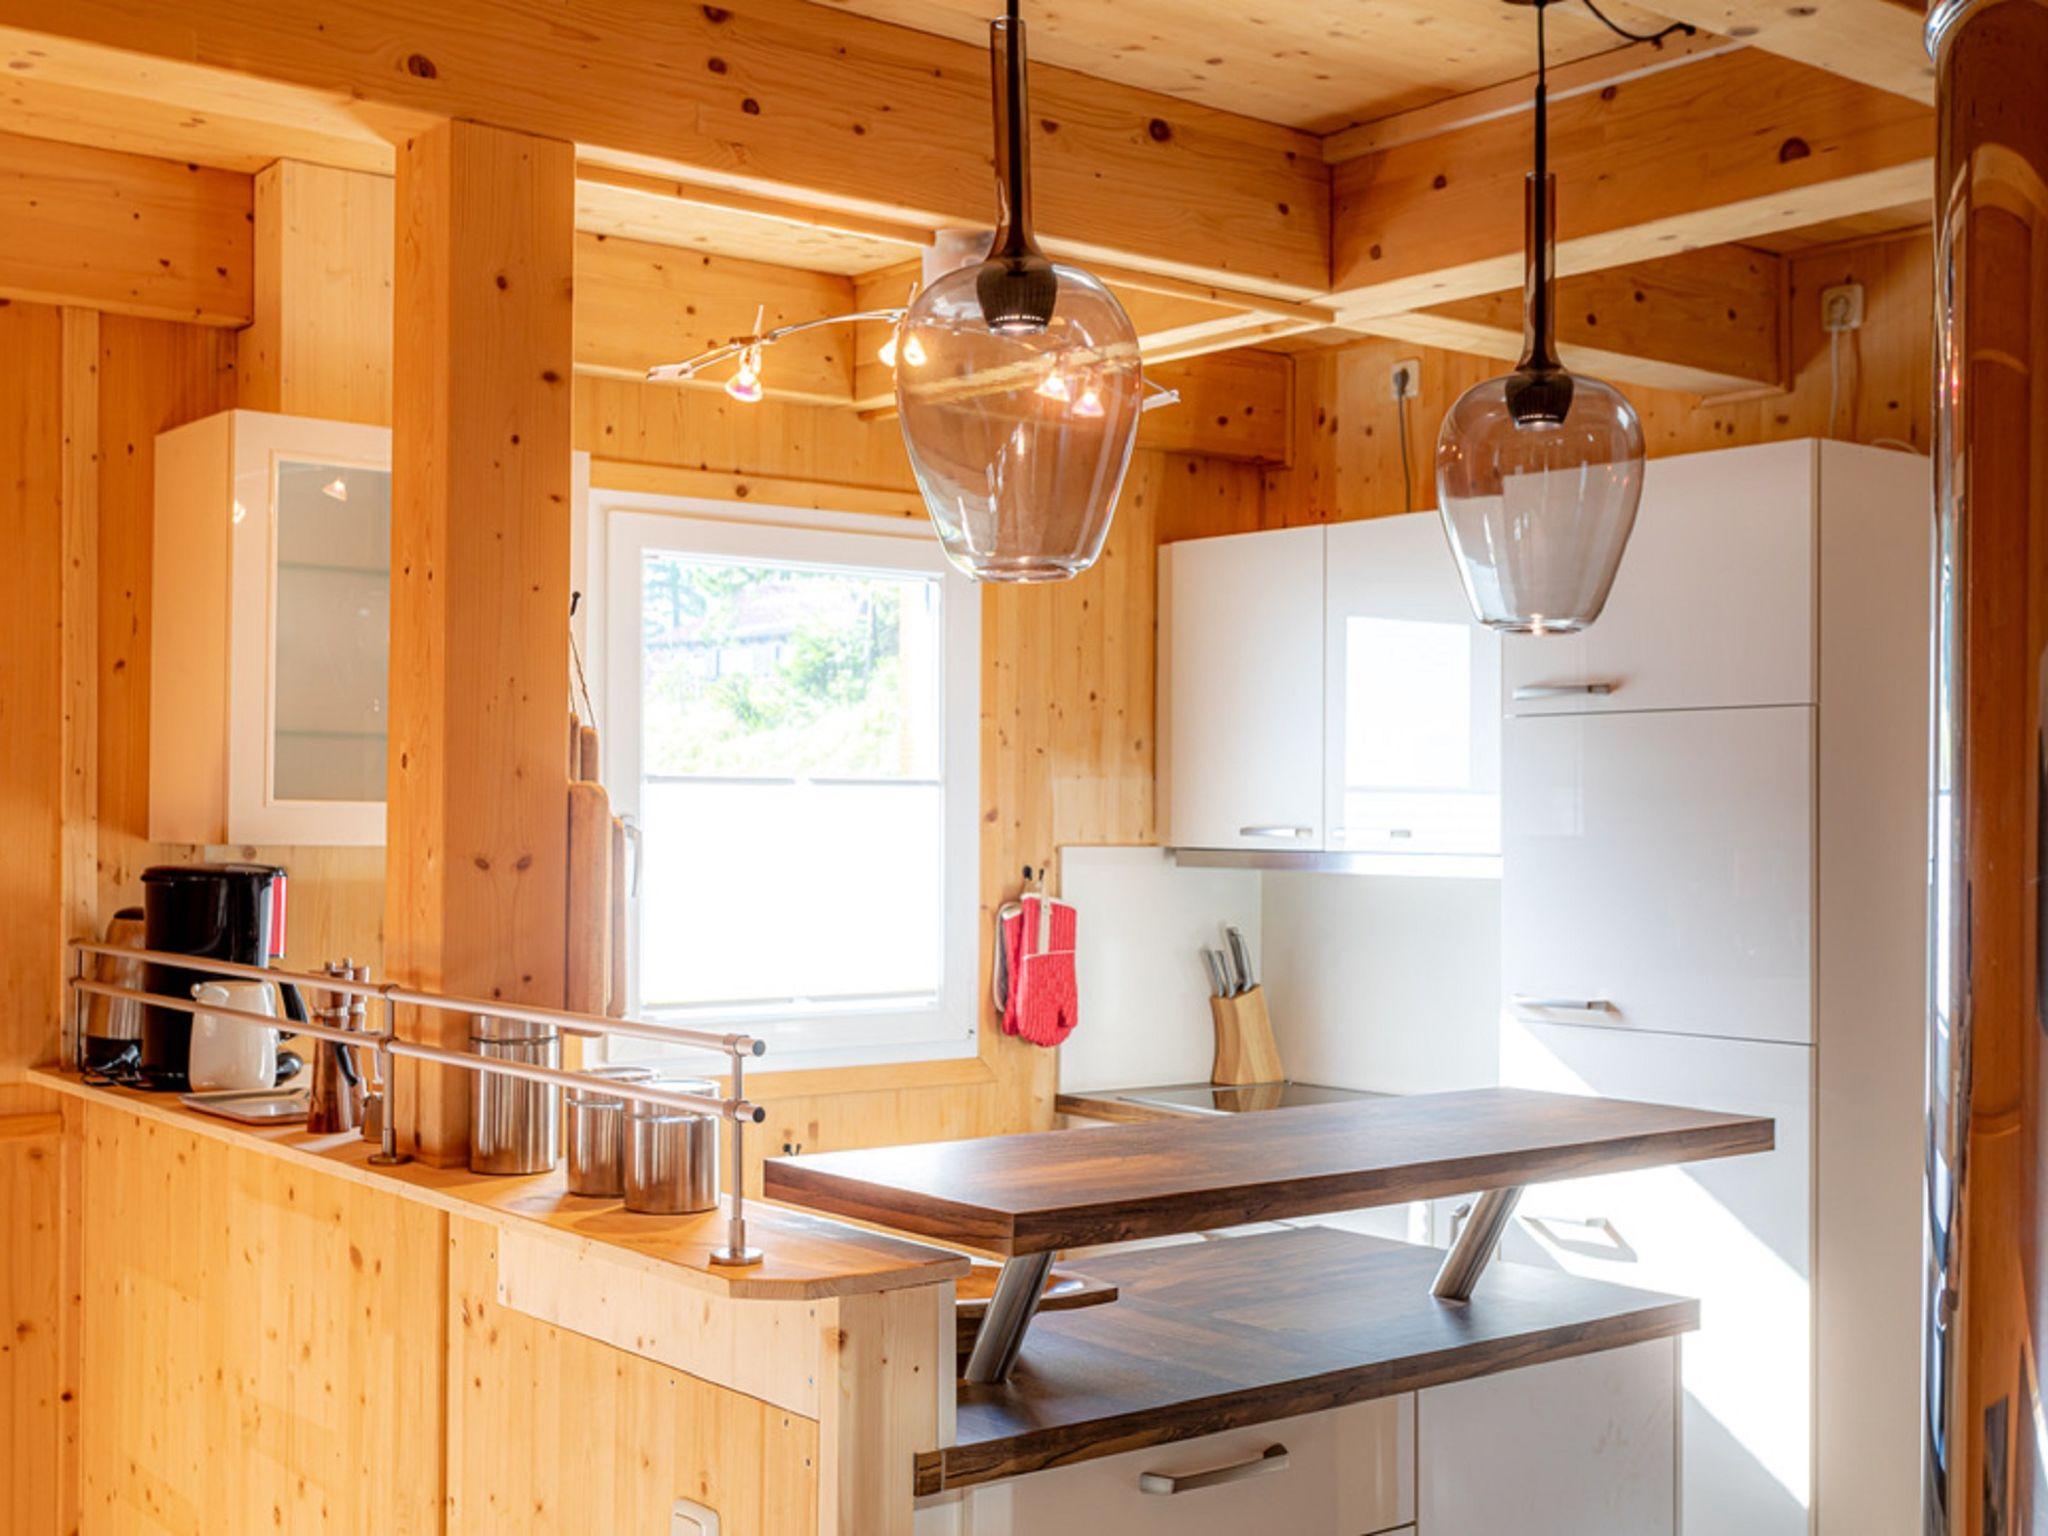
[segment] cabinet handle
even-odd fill
[[[1240,1481],[1257,1476],[1283,1471],[1287,1468],[1289,1455],[1285,1444],[1275,1443],[1256,1456],[1240,1462],[1192,1474],[1141,1473],[1138,1485],[1145,1494],[1172,1495]]]
[[[1595,1012],[1614,1012],[1613,1003],[1604,999],[1537,997],[1515,994],[1511,1000],[1515,1007],[1532,1010],[1553,1010]]]
[[[1305,826],[1287,825],[1251,825],[1238,828],[1238,835],[1248,837],[1285,837],[1299,839],[1306,839],[1313,836],[1313,828]]]
[[[1517,701],[1586,696],[1607,696],[1617,691],[1619,685],[1611,682],[1594,682],[1581,684],[1518,685],[1513,691],[1512,698]]]

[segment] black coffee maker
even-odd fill
[[[285,871],[272,865],[228,864],[153,867],[144,871],[144,948],[264,968],[284,951]],[[187,1089],[192,1019],[188,1013],[151,1005],[144,1008],[139,1069],[144,1086],[166,1092]],[[160,996],[190,1000],[195,985],[214,978],[213,973],[152,962],[144,966],[143,989]],[[286,1020],[304,1023],[309,1015],[296,987],[281,986]]]

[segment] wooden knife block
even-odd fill
[[[1210,1000],[1215,1029],[1215,1056],[1211,1083],[1222,1087],[1283,1081],[1285,1073],[1273,1034],[1262,987],[1256,987],[1232,997],[1211,996]]]

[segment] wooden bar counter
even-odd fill
[[[1429,1294],[1441,1252],[1316,1226],[1078,1257],[1073,1266],[1121,1293],[1113,1303],[1039,1317],[1012,1379],[982,1386],[956,1381],[954,1282],[970,1269],[963,1254],[785,1207],[753,1208],[757,1268],[713,1266],[723,1213],[654,1218],[565,1193],[560,1173],[499,1179],[420,1165],[374,1168],[361,1137],[242,1126],[148,1095],[37,1070],[34,1081],[63,1095],[81,1158],[82,1487],[111,1525],[146,1523],[175,1505],[193,1530],[250,1526],[270,1494],[251,1472],[267,1436],[292,1439],[294,1464],[330,1468],[331,1529],[621,1532],[664,1529],[671,1512],[696,1504],[748,1536],[1015,1536],[1074,1526],[1069,1507],[1133,1533],[1271,1498],[1284,1529],[1387,1530],[1476,1528],[1427,1470],[1468,1460],[1491,1415],[1514,1412],[1548,1427],[1529,1442],[1602,1497],[1609,1477],[1653,1506],[1671,1481],[1677,1336],[1697,1326],[1695,1302],[1501,1264],[1468,1303]],[[1059,1247],[1747,1151],[1770,1143],[1771,1122],[1609,1101],[1481,1092],[768,1162],[767,1190],[907,1227],[1023,1257]],[[390,1471],[375,1491],[347,1481],[366,1455]],[[118,1387],[140,1361],[157,1387],[143,1399]]]

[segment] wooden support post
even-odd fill
[[[388,176],[280,159],[254,177],[254,319],[239,341],[240,404],[247,408],[381,425],[391,420],[392,273],[394,260],[393,185]]]
[[[387,974],[419,987],[560,1006],[564,999],[567,827],[562,744],[568,701],[574,155],[571,144],[465,122],[446,122],[405,141],[398,151],[390,786],[388,790]],[[404,1149],[435,1163],[459,1163],[467,1154],[468,1075],[451,1069],[401,1071],[395,1110]],[[403,1035],[463,1050],[471,1022],[459,1014],[422,1013],[399,1020]]]

